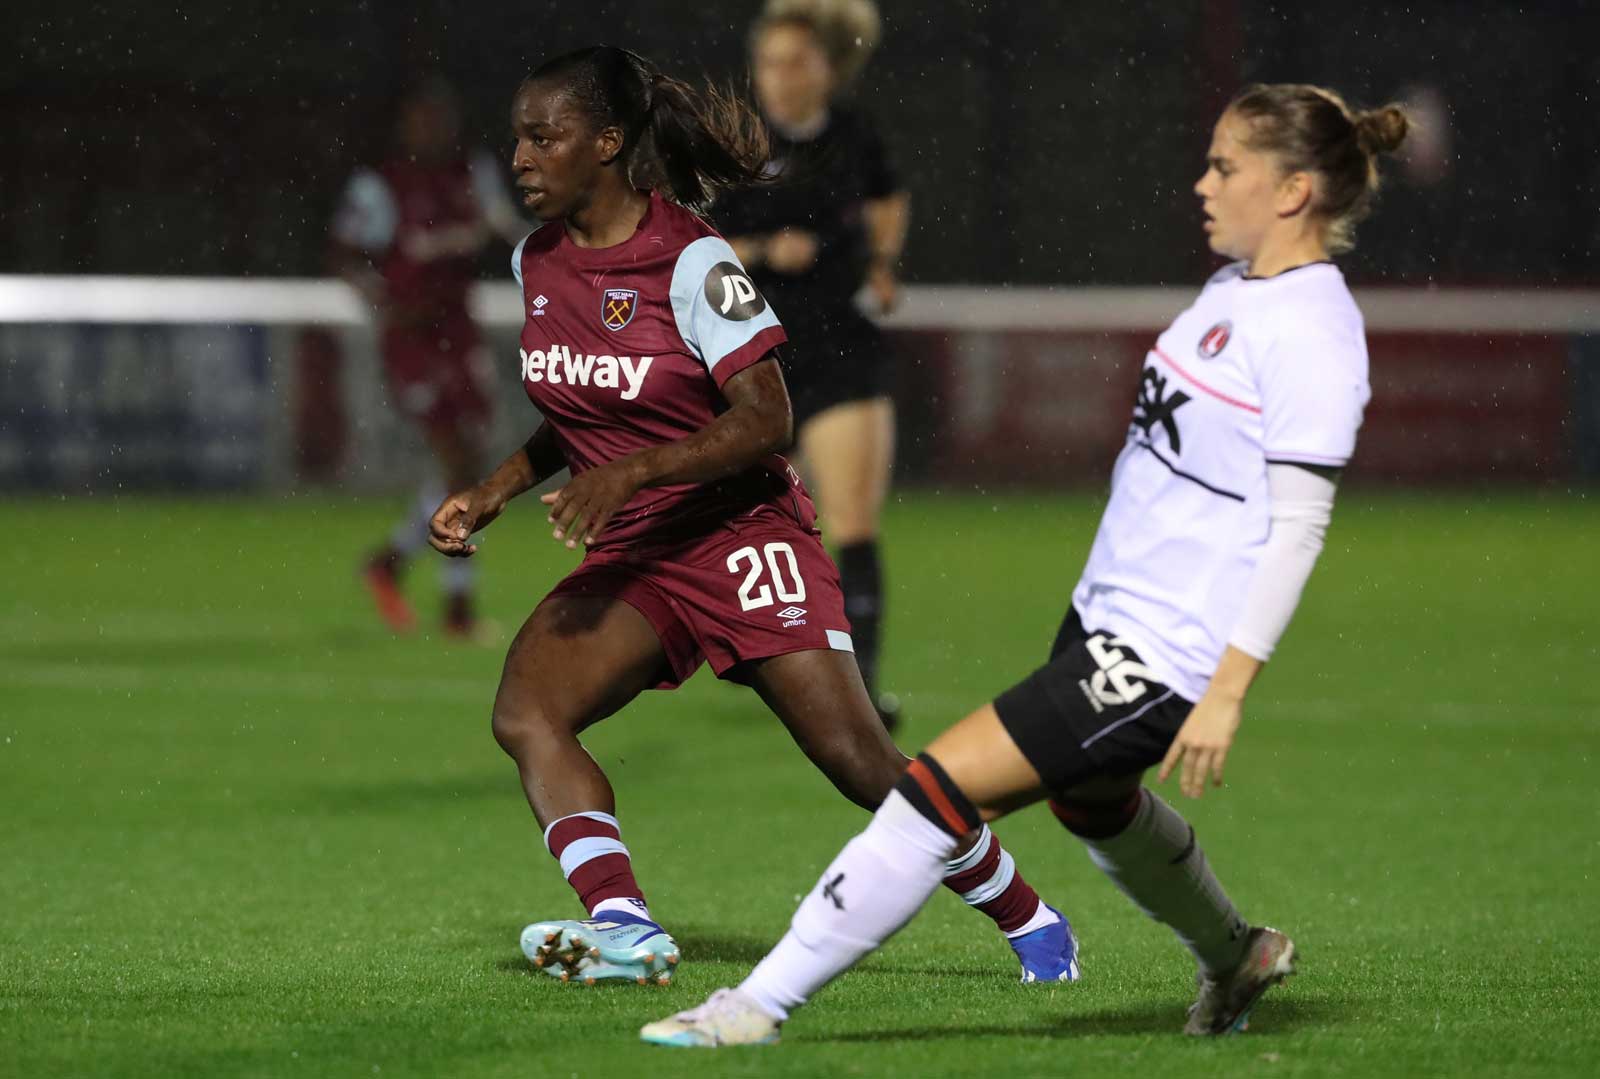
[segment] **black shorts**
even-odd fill
[[[1157,680],[1129,643],[1108,633],[1086,631],[1076,610],[1070,607],[1051,651],[1050,661],[993,701],[1002,724],[1052,792],[1063,791],[1097,776],[1122,776],[1142,771],[1161,762],[1194,704]]]
[[[883,334],[870,322],[859,316],[852,322],[839,321],[826,327],[826,333],[809,334],[803,329],[792,333],[790,342],[782,348],[785,380],[790,394],[796,431],[817,414],[836,405],[891,395],[892,366]]]

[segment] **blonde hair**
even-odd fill
[[[752,27],[750,38],[752,48],[766,31],[781,25],[801,26],[811,32],[823,49],[834,73],[836,87],[844,87],[857,77],[881,40],[882,22],[876,4],[869,0],[768,0],[761,14]]]
[[[1355,226],[1370,213],[1381,183],[1376,159],[1380,154],[1394,151],[1403,143],[1410,125],[1406,112],[1394,104],[1366,110],[1353,110],[1336,91],[1308,84],[1257,84],[1240,91],[1227,108],[1248,122],[1252,130],[1246,146],[1276,155],[1286,172],[1316,172],[1323,180],[1311,212],[1326,222],[1326,243],[1330,253],[1342,253],[1353,249]]]

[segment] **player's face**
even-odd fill
[[[827,56],[813,34],[803,26],[779,24],[766,30],[755,43],[752,60],[753,80],[761,108],[768,118],[780,124],[800,125],[812,120],[826,105],[832,90],[833,74]]]
[[[584,207],[598,178],[609,148],[616,131],[596,133],[591,123],[559,86],[528,84],[519,89],[512,106],[511,122],[515,145],[513,160],[514,183],[525,205],[543,221],[561,220]]]
[[[1200,198],[1206,218],[1204,227],[1212,250],[1230,259],[1252,259],[1278,219],[1277,202],[1282,173],[1274,156],[1250,149],[1245,143],[1250,133],[1248,122],[1231,112],[1225,112],[1216,124],[1207,157],[1207,169],[1193,189]]]

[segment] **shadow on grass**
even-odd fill
[[[1169,1035],[1181,1037],[1186,1004],[1178,999],[1171,1002],[1149,1002],[1079,1014],[1065,1014],[1053,1020],[1014,1024],[999,1022],[921,1026],[810,1037],[798,1032],[794,1040],[824,1043],[875,1043],[962,1039],[985,1036],[1061,1039],[1092,1036]],[[1293,1033],[1306,1027],[1337,1027],[1349,1010],[1336,1002],[1267,998],[1251,1017],[1250,1034],[1256,1037]]]
[[[673,929],[672,934],[687,962],[702,963],[731,963],[748,967],[763,959],[774,942],[758,938],[712,933],[690,928],[682,932]],[[493,963],[494,969],[507,974],[541,974],[523,956],[500,958]],[[498,925],[485,939],[497,943],[508,938],[508,930]],[[517,930],[509,930],[509,936],[514,940]]]
[[[671,925],[670,931],[686,961],[692,963],[725,963],[748,969],[760,962],[777,943],[778,936],[745,935],[702,928],[692,925]],[[980,965],[969,967],[935,967],[920,963],[896,961],[894,957],[873,956],[862,963],[858,969],[865,974],[949,978],[968,978],[994,981],[998,984],[1015,982],[1015,960],[1002,948],[997,952],[994,966]],[[495,967],[505,972],[520,972],[533,970],[524,959],[511,959],[497,962]],[[497,926],[486,939],[497,942],[507,937],[507,929]]]

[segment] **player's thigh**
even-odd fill
[[[575,733],[617,711],[641,692],[659,683],[668,660],[652,624],[630,604],[609,595],[579,596],[558,594],[547,597],[520,628],[508,651],[495,701],[495,733],[513,735],[531,726]]]
[[[992,704],[985,704],[937,737],[924,752],[939,763],[956,787],[990,820],[1042,800],[1049,794],[1044,780],[1002,723]]]
[[[890,397],[877,397],[838,403],[807,419],[799,434],[799,443],[814,489],[823,527],[831,543],[846,544],[872,538],[877,534],[879,513],[888,491],[892,469],[894,442],[894,407]]]

